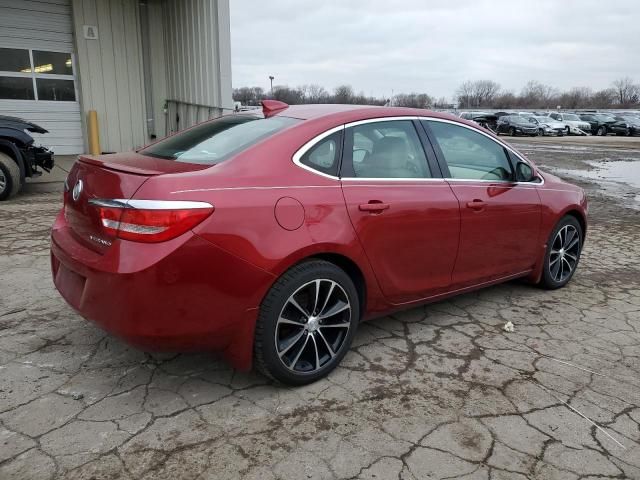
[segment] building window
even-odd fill
[[[0,48],[0,99],[48,101],[76,101],[73,60],[72,55],[68,53],[37,50]]]

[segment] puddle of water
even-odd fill
[[[622,183],[638,188],[640,188],[640,161],[612,161],[608,162],[587,162],[596,168],[593,170],[579,172],[580,175],[591,178],[600,179]]]
[[[624,204],[634,209],[640,210],[640,195],[636,189],[640,189],[640,161],[637,160],[633,161],[607,161],[609,162],[596,161],[586,162],[594,168],[592,170],[568,169],[555,168],[554,171],[560,174],[566,174],[570,176],[577,176],[592,180],[599,185],[604,193],[622,200]],[[636,191],[628,191],[631,189]]]

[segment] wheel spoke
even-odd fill
[[[288,351],[292,349],[292,348],[300,339],[305,333],[305,330],[303,329],[295,336],[293,341],[284,349],[278,353],[279,357],[282,358]]]
[[[304,327],[305,324],[301,322],[297,321],[293,321],[285,318],[284,317],[280,317],[278,320],[278,324],[294,325],[295,326],[300,327]]]
[[[320,337],[323,341],[326,346],[331,358],[332,358],[336,355],[329,343],[326,339],[324,335],[322,333],[320,329],[317,332]]]
[[[332,317],[350,308],[350,304],[348,303],[343,303],[341,306],[339,302],[337,304],[324,314],[319,316],[318,318],[320,319],[324,319]]]
[[[553,267],[552,265],[550,272],[553,279],[557,281],[558,279],[558,275],[560,268],[562,262],[557,262]]]
[[[577,256],[573,256],[575,255],[569,253],[565,253],[565,257],[568,257],[575,262],[577,261]]]
[[[573,247],[577,245],[579,241],[579,237],[575,237],[567,246],[565,249],[567,251],[573,249]]]
[[[555,264],[560,258],[559,254],[554,260],[551,260],[549,265],[551,266]]]
[[[295,306],[298,310],[304,314],[307,320],[310,316],[310,315],[304,308],[300,306],[296,300],[294,299],[293,295],[289,298],[288,302]]]
[[[567,226],[567,233],[565,237],[564,246],[565,244],[565,250],[568,249],[568,245],[572,240],[574,237],[576,233],[574,229],[569,230]]]
[[[311,339],[313,343],[315,356],[315,368],[316,370],[320,368],[320,363],[318,350],[318,346],[316,342],[315,335],[311,334],[309,336]]]
[[[333,292],[334,288],[336,284],[335,282],[331,282],[331,285],[328,293],[325,299],[322,307],[318,313],[319,316],[321,316],[325,310]]]
[[[568,260],[567,261],[564,257],[562,260],[567,265],[568,269],[567,275],[568,274],[570,274],[572,269],[572,267]]]
[[[350,324],[349,322],[344,322],[346,323],[330,324],[323,324],[319,325],[319,329],[326,328],[349,328]]]
[[[321,283],[321,279],[320,281],[319,279],[315,281],[315,298],[312,310],[311,311],[311,315],[316,315],[317,310],[318,306],[319,295]]]
[[[307,346],[310,334],[307,334],[307,335],[304,342],[302,346],[296,355],[293,361],[290,363],[289,368],[295,370],[295,366],[297,363],[301,355]],[[303,329],[303,333],[305,332]]]

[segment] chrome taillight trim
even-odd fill
[[[215,207],[211,204],[206,202],[194,201],[166,200],[130,199],[103,199],[96,198],[88,200],[90,205],[101,207],[114,208],[133,209],[156,210],[173,210],[196,209],[209,209]]]

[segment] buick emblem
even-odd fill
[[[77,202],[83,190],[83,184],[82,180],[78,180],[74,187],[72,191],[72,199]]]

